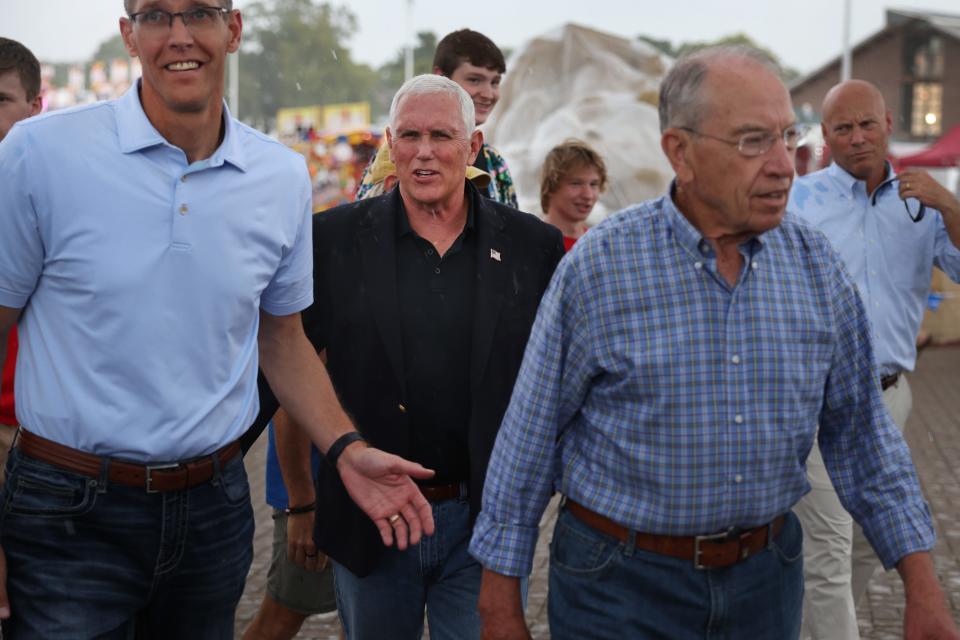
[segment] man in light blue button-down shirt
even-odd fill
[[[385,543],[405,547],[433,529],[430,506],[409,478],[433,475],[419,466],[364,445],[336,399],[323,366],[304,335],[299,313],[312,303],[311,188],[303,158],[231,117],[223,102],[224,60],[239,47],[243,20],[228,0],[199,4],[190,0],[126,0],[119,28],[129,54],[140,59],[144,77],[120,99],[44,115],[16,125],[0,146],[0,346],[17,320],[21,337],[15,398],[22,427],[0,503],[0,618],[15,637],[229,638],[252,553],[253,524],[247,484],[237,441],[258,413],[256,379],[259,362],[279,400],[329,456],[352,497],[376,523]]]
[[[911,408],[911,393],[904,373],[913,370],[916,358],[916,341],[935,265],[957,282],[960,278],[960,202],[922,170],[908,170],[895,174],[886,158],[893,119],[879,91],[867,82],[854,80],[833,87],[824,101],[822,131],[835,161],[827,168],[796,180],[788,207],[824,232],[843,259],[865,305],[873,335],[879,377],[885,404],[902,431]],[[808,474],[812,489],[796,508],[806,534],[804,549],[805,561],[804,635],[820,640],[847,640],[859,638],[855,608],[879,562],[862,533],[839,502],[817,446],[808,460]]]

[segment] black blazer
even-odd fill
[[[342,206],[313,217],[314,303],[304,314],[305,331],[317,350],[326,349],[328,370],[341,403],[366,439],[374,446],[404,457],[411,457],[398,311],[395,246],[397,217],[402,207],[398,188],[386,195]],[[469,428],[469,488],[472,517],[478,513],[488,461],[502,417],[505,413],[535,315],[542,295],[563,252],[562,234],[533,216],[486,199],[468,182],[467,191],[478,229],[475,316],[463,329],[472,332],[471,375],[472,395]],[[317,480],[317,512],[315,538],[319,548],[358,575],[366,575],[375,568],[384,546],[374,525],[348,496],[336,471],[323,460]]]

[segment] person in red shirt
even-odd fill
[[[541,173],[541,205],[547,222],[558,228],[563,233],[565,249],[569,251],[577,240],[587,231],[586,220],[606,186],[607,175],[604,161],[599,154],[586,143],[575,139],[570,139],[552,149],[545,158]]]
[[[39,63],[34,55],[19,42],[0,37],[0,142],[15,123],[40,112],[42,104],[40,94],[41,80]],[[15,413],[14,398],[14,373],[18,343],[15,329],[10,331],[0,384],[0,488],[4,483],[6,459],[18,424]]]
[[[18,342],[15,328],[9,334],[7,348],[7,357],[3,363],[2,374],[0,381],[0,425],[9,426],[14,426],[18,424],[15,414],[14,397],[14,374]]]

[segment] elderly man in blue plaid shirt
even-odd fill
[[[597,226],[563,259],[541,304],[518,380],[492,455],[471,551],[485,567],[479,606],[486,638],[526,638],[518,579],[530,572],[541,513],[554,490],[565,495],[551,546],[549,617],[552,638],[796,638],[799,633],[803,581],[800,524],[790,509],[809,489],[804,467],[819,422],[820,449],[843,504],[860,523],[886,568],[897,567],[906,586],[905,636],[958,639],[928,555],[936,536],[904,440],[883,407],[865,310],[838,256],[822,234],[785,211],[793,174],[793,153],[802,135],[775,65],[754,49],[726,48],[702,51],[675,63],[659,93],[662,146],[677,175],[668,195],[628,209]]]

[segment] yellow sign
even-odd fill
[[[277,131],[282,136],[301,135],[312,128],[315,131],[320,131],[323,127],[323,114],[321,106],[310,106],[279,109],[277,113]]]
[[[302,137],[306,132],[311,131],[316,135],[344,135],[360,130],[366,131],[370,125],[370,105],[366,102],[359,102],[302,107],[284,108],[277,111],[277,132],[281,137],[298,135]]]
[[[337,134],[341,133],[345,134],[360,129],[367,129],[370,124],[370,105],[366,102],[358,102],[327,105],[323,107],[323,128],[325,133]]]

